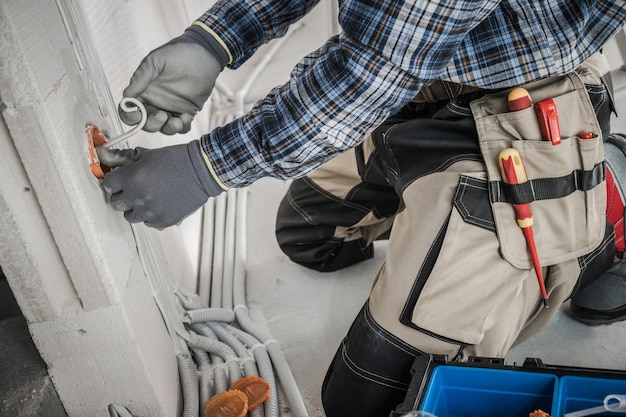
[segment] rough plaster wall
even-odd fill
[[[0,237],[0,261],[29,324],[30,331],[70,416],[108,416],[107,405],[113,401],[128,406],[136,415],[173,416],[179,412],[180,396],[174,349],[153,299],[153,293],[139,259],[132,230],[119,214],[110,209],[100,185],[89,173],[84,127],[87,121],[101,123],[104,128],[114,130],[105,121],[102,107],[95,100],[102,92],[80,65],[54,0],[0,1],[0,96],[4,123],[0,123],[1,176],[0,181],[0,225],[4,233]]]
[[[75,310],[80,307],[75,291],[57,247],[54,242],[29,180],[21,164],[3,117],[0,121],[0,193],[0,228],[2,235],[10,238],[0,239],[0,252],[4,255],[1,263],[5,271],[13,271],[12,288],[19,304],[26,307],[21,309],[26,318],[32,322],[53,319],[64,311]],[[42,281],[31,277],[50,277]],[[31,247],[32,251],[24,250]]]
[[[0,208],[4,209],[0,221],[19,235],[19,242],[0,241],[0,264],[9,266],[10,282],[22,306],[30,315],[30,329],[70,416],[104,416],[109,401],[125,405],[136,415],[173,416],[178,414],[180,403],[178,381],[171,342],[151,296],[153,290],[137,257],[135,235],[119,214],[109,208],[99,183],[90,176],[86,162],[87,151],[83,129],[86,122],[94,122],[113,135],[122,132],[112,103],[117,103],[131,73],[145,54],[180,32],[201,10],[195,13],[188,19],[177,8],[181,3],[141,1],[116,1],[105,4],[76,0],[8,1],[0,3],[0,70],[0,91],[7,128],[0,130],[5,167],[11,167],[11,174],[0,179]],[[199,220],[189,219],[179,229],[157,232],[136,229],[140,237],[163,244],[162,257],[151,266],[175,276],[185,287],[193,289],[195,283],[186,256],[193,260]],[[130,140],[130,146],[159,146],[176,141],[187,141],[206,131],[207,117],[198,116],[195,131],[189,135],[173,138],[142,134]],[[68,6],[80,16],[83,11],[93,48],[76,52],[86,42],[77,27],[66,32],[57,4]],[[299,57],[287,53],[278,58],[289,61],[278,81],[265,80],[257,86],[264,90],[283,80]],[[93,58],[101,63],[103,79],[92,65]],[[252,60],[238,74],[242,76],[258,62]],[[14,184],[32,184],[22,187],[20,192]],[[325,13],[318,6],[314,13]],[[34,190],[24,194],[24,187]]]
[[[119,102],[134,70],[149,52],[183,32],[189,23],[181,1],[153,0],[98,2],[82,0],[82,4],[93,39],[93,44],[103,68],[107,83],[115,104]],[[169,229],[159,234],[158,239],[168,248],[169,262],[178,264],[178,279],[180,284],[186,288],[195,291],[201,226],[201,213],[199,212],[184,221],[181,226]],[[140,133],[129,140],[127,146],[159,147],[179,143],[184,143],[197,138],[208,129],[208,118],[205,111],[196,117],[191,132],[184,135],[167,136],[158,134]]]

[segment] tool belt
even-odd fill
[[[443,80],[437,80],[430,85],[422,87],[417,96],[411,101],[415,103],[437,103],[474,93],[487,92],[492,91],[476,87],[470,86]]]
[[[573,73],[524,85],[534,103],[553,99],[560,128],[559,145],[544,139],[534,107],[510,112],[508,100],[510,89],[486,94],[469,104],[477,131],[480,156],[473,148],[438,151],[436,138],[427,143],[434,148],[415,164],[414,181],[402,185],[403,198],[411,199],[412,210],[421,212],[423,216],[409,217],[407,224],[421,238],[411,240],[411,247],[391,247],[370,295],[370,307],[374,320],[395,336],[425,352],[457,355],[459,347],[493,343],[483,349],[505,349],[518,338],[528,337],[547,325],[552,315],[577,287],[593,280],[610,267],[613,258],[614,236],[606,221],[605,169],[602,132],[589,93],[595,86],[605,91],[597,63],[590,59]],[[532,211],[534,239],[551,309],[542,309],[541,296],[527,242],[520,226],[514,205],[528,205]],[[505,149],[515,149],[524,164],[527,181],[514,185],[502,177],[499,154]],[[381,131],[381,143],[401,142],[401,135],[411,136],[411,121]],[[510,317],[510,311],[520,312],[513,322]],[[395,222],[406,219],[400,213]],[[495,342],[498,336],[506,340]]]

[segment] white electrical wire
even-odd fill
[[[111,147],[121,142],[126,140],[141,130],[144,126],[147,120],[147,112],[142,102],[137,99],[130,97],[123,97],[120,102],[120,108],[125,112],[130,112],[139,111],[141,115],[141,118],[138,124],[136,125],[130,130],[106,142],[103,146],[107,147]],[[133,104],[133,106],[129,106],[129,102]]]

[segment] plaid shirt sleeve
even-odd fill
[[[584,45],[571,39],[580,39],[580,21],[597,24],[601,19],[589,19],[593,11],[577,8],[578,15],[571,14],[559,21],[568,10],[556,7],[569,0],[552,0],[549,14],[535,14],[528,19],[542,18],[529,27],[519,27],[520,13],[529,13],[527,1],[462,0],[442,1],[353,0],[340,2],[342,34],[329,40],[323,47],[305,57],[294,69],[288,82],[272,90],[244,116],[203,136],[201,140],[202,147],[218,177],[228,186],[245,186],[262,177],[292,178],[302,176],[337,154],[358,144],[377,126],[411,100],[423,86],[440,77],[480,87],[500,87],[516,85],[571,69],[598,49],[621,26],[615,16],[607,17],[593,39]],[[294,1],[224,1],[206,14],[203,22],[217,32],[232,55],[231,66],[238,66],[261,44],[283,32],[290,22],[302,16],[313,3]],[[565,39],[545,39],[532,32],[538,25],[558,22],[554,37]],[[562,48],[562,57],[555,53],[552,41],[568,42]],[[281,16],[271,19],[266,16],[273,10],[280,10]]]

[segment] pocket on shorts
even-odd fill
[[[486,175],[479,173],[461,174],[449,216],[424,262],[402,311],[400,321],[406,325],[437,338],[462,345],[479,344],[490,325],[498,319],[499,311],[507,308],[507,302],[519,292],[523,282],[533,270],[517,268],[501,257],[493,218],[490,208]]]

